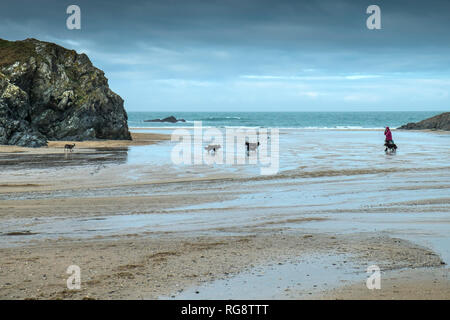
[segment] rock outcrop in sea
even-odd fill
[[[38,147],[46,145],[48,140],[73,140],[77,141],[106,139],[121,140],[132,140],[127,123],[127,116],[121,97],[109,89],[108,81],[105,77],[104,72],[94,67],[87,56],[54,44],[33,39],[12,42],[0,39],[0,144],[33,147]]]
[[[166,122],[173,123],[182,122],[186,122],[186,120],[182,119],[177,119],[173,116],[170,116],[163,119],[156,119],[148,120],[144,120],[144,122]]]
[[[398,129],[409,130],[443,130],[450,131],[450,112],[446,112],[435,116],[421,121],[416,123],[409,123],[398,128]]]

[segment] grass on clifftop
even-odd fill
[[[35,55],[35,48],[33,44],[25,41],[14,41],[16,42],[0,39],[0,68],[6,66],[10,65],[18,61],[25,61],[29,59],[29,57]]]

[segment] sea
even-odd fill
[[[417,122],[441,113],[440,111],[410,111],[406,112],[128,112],[128,124],[130,128],[157,128],[190,127],[194,126],[194,121],[202,121],[202,127],[217,127],[221,128],[230,127],[253,127],[286,128],[325,129],[380,129],[388,126],[394,129],[404,124],[411,122]],[[174,116],[178,119],[185,119],[187,122],[169,123],[145,122],[145,120],[168,118],[170,116]]]

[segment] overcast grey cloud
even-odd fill
[[[9,40],[19,40],[31,37],[56,43],[88,54],[95,65],[104,70],[112,88],[125,99],[125,105],[128,111],[152,111],[163,110],[186,111],[245,111],[372,110],[448,110],[450,99],[450,1],[421,1],[391,0],[387,1],[337,0],[306,1],[228,0],[94,1],[30,0],[0,1],[0,37]],[[82,30],[66,30],[66,8],[71,4],[79,5],[82,12]],[[382,30],[368,30],[366,26],[366,8],[373,3],[379,5],[382,13]]]

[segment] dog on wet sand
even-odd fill
[[[75,146],[75,144],[66,144],[64,148],[64,151],[68,151],[72,152]]]
[[[209,145],[205,147],[205,151],[206,149],[209,154],[212,151],[214,153],[219,149],[222,147],[219,145]]]
[[[386,154],[389,150],[390,153],[392,153],[396,152],[397,148],[396,144],[392,141],[386,141],[384,145],[386,147],[385,150]]]
[[[259,142],[255,143],[251,143],[247,141],[248,142],[245,142],[247,152],[252,151],[257,151],[255,150],[259,147],[260,143]]]

